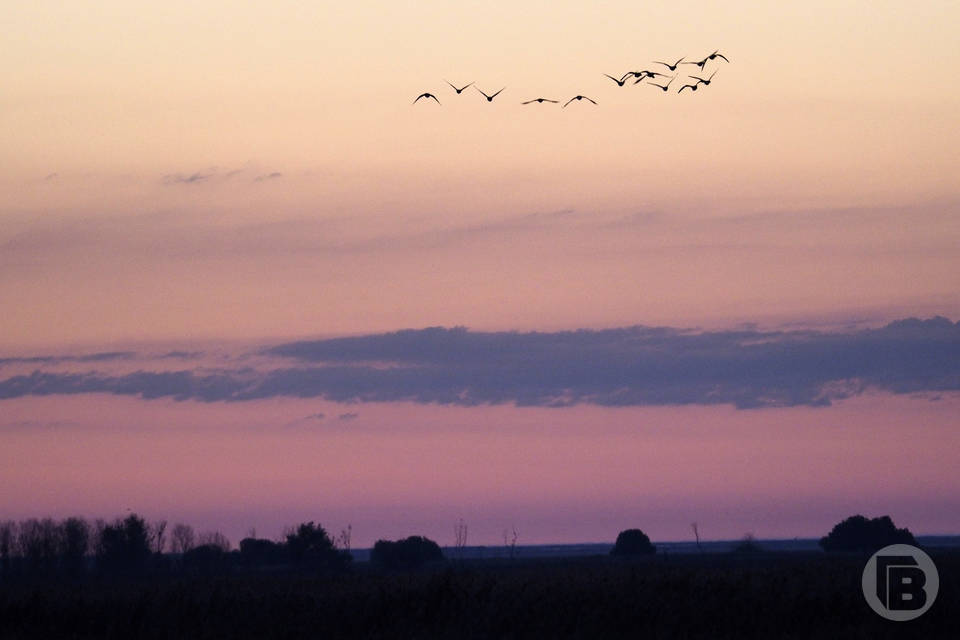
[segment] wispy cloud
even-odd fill
[[[135,352],[127,351],[115,351],[111,352],[103,352],[81,355],[26,356],[14,357],[0,357],[0,365],[9,364],[55,364],[73,362],[81,363],[88,362],[99,362],[113,360],[129,360],[136,356]]]
[[[179,172],[162,175],[161,183],[168,186],[177,185],[194,185],[202,183],[219,182],[226,181],[234,178],[251,182],[260,182],[277,179],[284,176],[280,171],[264,172],[257,172],[256,168],[250,167],[231,169],[223,169],[219,167],[210,167],[205,169],[189,172]]]
[[[164,359],[195,359],[204,356],[203,352],[198,351],[173,350],[158,355],[157,358]]]
[[[42,263],[62,268],[63,261],[75,259],[75,252],[104,263],[121,258],[179,260],[232,257],[287,258],[298,255],[369,255],[380,261],[385,254],[398,255],[438,250],[464,250],[493,245],[512,263],[521,265],[534,245],[547,256],[562,255],[566,262],[597,263],[616,255],[635,262],[638,256],[658,254],[672,260],[684,250],[683,259],[715,260],[734,251],[743,256],[766,256],[769,251],[788,252],[796,261],[814,256],[835,261],[838,256],[875,259],[877,255],[902,254],[925,260],[954,256],[960,221],[960,202],[942,206],[908,210],[894,209],[785,212],[749,216],[700,219],[647,211],[618,217],[574,210],[511,214],[462,223],[432,216],[414,220],[385,218],[375,224],[361,217],[306,216],[251,223],[238,220],[225,226],[215,216],[180,212],[105,216],[66,221],[35,221],[0,243],[0,265],[10,267],[20,263]],[[169,174],[162,179],[169,185],[239,180],[250,182],[276,180],[279,173],[242,169],[224,172],[215,167],[190,173]],[[905,231],[903,219],[914,221]]]
[[[960,324],[938,316],[928,320],[906,319],[878,328],[850,332],[730,330],[706,331],[645,327],[557,332],[472,332],[464,328],[432,328],[354,337],[285,343],[268,348],[262,354],[281,359],[270,367],[216,370],[138,371],[115,376],[91,371],[70,373],[37,371],[0,380],[0,398],[40,395],[102,392],[151,398],[209,401],[241,401],[275,397],[323,398],[339,402],[379,402],[404,401],[468,406],[511,403],[520,406],[565,406],[584,404],[612,406],[728,404],[743,408],[808,405],[820,406],[873,389],[896,393],[936,392],[960,389]]]
[[[283,174],[280,172],[271,172],[271,173],[259,175],[254,178],[254,182],[260,182],[277,179],[283,177]]]
[[[163,184],[167,185],[188,184],[195,184],[207,181],[217,175],[216,169],[209,169],[211,170],[193,172],[188,174],[178,173],[164,175],[162,179]]]

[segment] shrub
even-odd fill
[[[312,522],[302,523],[292,532],[286,535],[286,548],[292,563],[305,568],[324,570],[340,570],[349,566],[351,559],[350,553],[338,551],[325,530]]]
[[[826,551],[852,551],[873,552],[888,545],[897,544],[906,544],[917,545],[916,540],[907,528],[897,529],[889,516],[885,516],[869,519],[861,515],[854,515],[835,525],[829,534],[821,539],[819,544]]]
[[[182,555],[182,564],[185,570],[207,575],[220,573],[227,569],[229,556],[222,546],[215,544],[202,544],[191,549]]]
[[[746,534],[731,551],[734,553],[755,553],[763,551],[763,549],[756,540],[753,534]]]
[[[611,555],[618,556],[647,555],[656,553],[656,547],[651,543],[649,538],[644,532],[639,529],[630,529],[619,532],[614,548],[611,551]]]
[[[252,567],[283,564],[288,562],[287,551],[283,545],[268,539],[260,539],[249,537],[241,540],[239,548],[241,560],[244,565]]]
[[[384,569],[412,569],[433,562],[443,561],[443,554],[437,543],[425,537],[419,536],[411,536],[404,539],[396,541],[378,540],[373,547],[370,557],[371,564]]]

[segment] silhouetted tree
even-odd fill
[[[334,541],[334,545],[338,548],[348,553],[349,554],[351,549],[352,529],[352,525],[348,524],[346,528],[342,529],[339,535],[337,535]]]
[[[468,528],[464,520],[461,517],[454,526],[455,538],[455,543],[454,548],[458,559],[462,561],[467,540]]]
[[[100,532],[97,548],[97,558],[98,566],[103,570],[111,572],[134,573],[143,571],[147,566],[151,555],[149,529],[144,519],[134,513],[122,520],[118,519],[112,524],[104,525]]]
[[[378,540],[373,547],[370,557],[371,564],[384,569],[409,569],[418,567],[428,563],[442,561],[444,557],[438,543],[421,536],[411,536],[404,539],[396,541]]]
[[[73,575],[78,575],[84,571],[84,560],[89,550],[91,533],[89,524],[84,519],[77,517],[71,517],[63,521],[60,526],[61,557],[64,570]]]
[[[917,544],[915,538],[907,528],[897,529],[889,516],[885,516],[869,519],[861,515],[856,515],[846,519],[834,526],[830,533],[822,538],[818,544],[826,551],[850,551],[873,552],[885,546],[893,544]]]
[[[161,520],[153,523],[150,527],[152,549],[156,555],[160,555],[164,553],[166,546],[166,538],[167,520]]]
[[[619,533],[614,546],[610,553],[615,556],[625,556],[654,554],[657,548],[650,541],[649,537],[639,529],[628,529]]]
[[[504,529],[503,534],[504,546],[508,556],[511,560],[515,557],[518,534],[515,525],[512,528],[512,537],[511,535],[511,531]]]
[[[27,564],[28,570],[39,573],[52,573],[57,567],[61,546],[60,529],[52,519],[47,518],[42,520],[30,519],[20,522],[18,529],[18,547]]]
[[[311,521],[307,523],[301,523],[297,528],[286,535],[286,546],[291,562],[299,566],[312,569],[335,570],[346,568],[350,564],[351,557],[347,551],[338,551],[326,531],[320,526]]]
[[[195,546],[195,536],[193,528],[187,524],[179,523],[174,526],[172,533],[172,539],[171,543],[173,552],[181,555],[185,553]]]
[[[227,537],[218,531],[207,532],[203,532],[199,535],[198,540],[199,546],[218,546],[222,551],[227,552],[231,551],[231,543]]]
[[[12,558],[16,552],[16,523],[13,521],[0,522],[0,574],[5,578],[10,576],[12,571]]]

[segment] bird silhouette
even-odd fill
[[[652,82],[647,84],[650,86],[653,86],[658,88],[665,92],[667,91],[670,85],[675,78],[677,76],[673,76],[670,80],[666,85],[660,85]]]
[[[712,60],[716,59],[718,57],[729,63],[730,62],[723,54],[719,53],[719,50],[717,50],[711,54],[707,57],[707,59]]]
[[[579,101],[585,99],[595,105],[598,103],[588,97],[581,95],[577,95],[566,102],[563,106],[564,108],[568,105],[575,100]]]
[[[696,91],[699,83],[694,83],[696,84],[686,84],[680,87],[680,88],[677,93],[681,93],[684,89],[689,88],[693,91]]]
[[[422,98],[427,98],[427,99],[431,98],[435,100],[439,104],[441,104],[434,94],[426,92],[421,94],[414,100],[412,104],[414,104]]]
[[[705,63],[710,60],[710,56],[708,56],[703,59],[699,61],[686,61],[681,64],[692,64],[696,65],[703,71]]]
[[[716,73],[716,71],[714,71],[709,78],[705,79],[695,76],[690,76],[690,78],[698,81],[697,84],[703,84],[709,86],[712,80]]]
[[[540,103],[546,102],[553,103],[558,103],[558,101],[544,98],[540,97],[540,98],[533,99],[528,101],[522,102],[522,105],[530,104],[535,102]]]
[[[665,77],[669,77],[665,75],[667,74],[662,74],[658,72],[648,71],[650,70],[645,70],[640,73],[646,74],[644,76],[640,77],[636,80],[635,80],[634,84],[638,84],[644,79],[648,78]]]
[[[444,81],[453,88],[458,95],[462,93],[465,89],[473,85],[474,83],[472,82],[460,88],[458,88],[447,80]]]
[[[608,74],[602,74],[609,78],[616,83],[620,87],[624,86],[624,84],[629,73],[618,79]]]
[[[620,79],[625,81],[625,80],[632,76],[632,77],[636,78],[635,84],[641,81],[646,75],[646,71],[631,71],[624,74]]]
[[[505,87],[495,93],[491,95],[486,95],[483,91],[476,87],[477,91],[479,92],[486,98],[488,102],[492,102],[495,97],[505,89]]]
[[[666,67],[671,71],[676,71],[677,67],[684,59],[683,57],[674,63],[672,64],[660,61],[654,61],[654,63],[662,65]]]

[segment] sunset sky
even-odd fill
[[[920,533],[960,533],[960,502],[954,480],[960,445],[960,89],[951,78],[960,64],[956,2],[532,2],[101,2],[11,2],[0,8],[0,499],[0,517],[142,514],[224,530],[235,542],[251,528],[271,537],[299,519],[355,528],[355,545],[422,532],[450,545],[456,519],[468,521],[472,544],[495,544],[514,525],[522,543],[605,541],[636,525],[656,539],[685,539],[693,520],[711,538],[820,536],[846,515],[886,515]],[[618,87],[603,75],[662,68],[653,60],[701,59],[717,49],[731,61],[709,60],[698,92],[674,92],[697,67],[683,64],[667,94],[643,84]],[[490,104],[472,87],[457,96],[445,81],[503,92]],[[540,96],[565,102],[580,93],[599,103],[520,105]],[[441,101],[412,101],[426,91]]]

